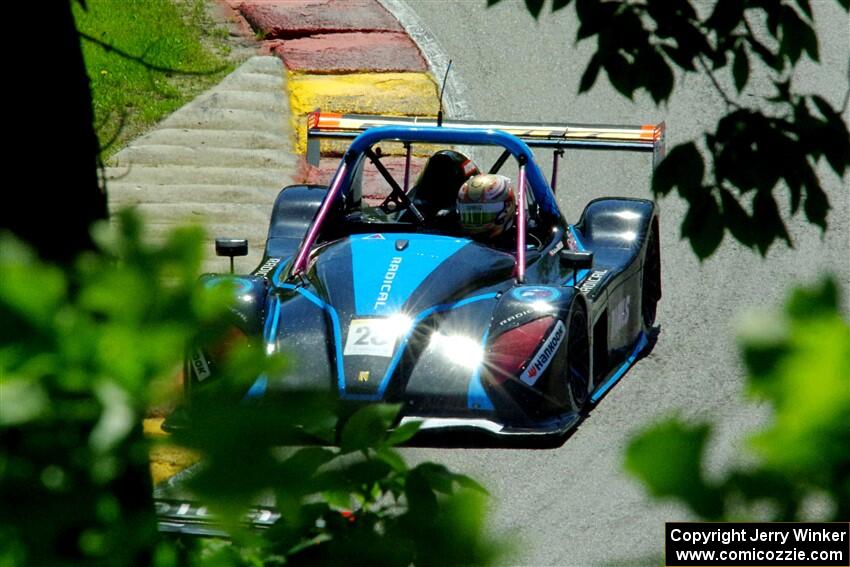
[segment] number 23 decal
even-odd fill
[[[343,355],[361,355],[387,357],[392,357],[395,339],[385,319],[353,319],[350,324]]]
[[[371,345],[378,346],[384,345],[388,342],[385,336],[380,333],[376,333],[368,326],[361,326],[357,327],[352,327],[352,332],[355,336],[355,340],[354,344],[358,346],[367,346]]]

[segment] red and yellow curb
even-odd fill
[[[147,437],[157,442],[150,449],[150,469],[154,485],[158,485],[179,472],[196,463],[200,460],[200,454],[167,442],[168,435],[161,427],[164,418],[146,418],[143,423],[144,432]]]
[[[407,116],[435,116],[439,108],[438,85],[427,69],[425,58],[401,25],[377,0],[242,0],[236,8],[258,35],[266,39],[265,51],[280,57],[287,70],[287,84],[295,149],[302,157],[306,152],[306,114],[314,110],[346,114],[377,114]],[[314,167],[301,163],[298,181],[328,184],[334,167]],[[322,154],[340,155],[347,147],[347,143],[322,140]],[[392,149],[383,148],[386,153],[394,153]]]
[[[328,112],[363,114],[379,114],[421,116],[434,116],[439,108],[437,86],[430,74],[424,73],[358,73],[339,75],[310,75],[288,73],[288,82],[293,129],[296,134],[296,152],[303,155],[306,151],[306,114],[318,108]],[[323,143],[323,152],[340,153],[348,144]]]

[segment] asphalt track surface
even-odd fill
[[[658,315],[660,335],[654,350],[631,370],[562,446],[552,449],[441,448],[404,450],[410,461],[433,459],[481,480],[492,493],[490,524],[494,532],[517,541],[518,553],[509,563],[532,565],[658,564],[663,550],[664,521],[693,519],[682,506],[654,501],[622,469],[624,449],[632,435],[661,418],[676,414],[691,421],[709,421],[718,425],[709,450],[709,474],[719,474],[744,451],[744,435],[769,417],[765,408],[742,401],[744,374],[738,356],[734,334],[739,316],[751,309],[777,307],[796,283],[816,281],[827,270],[836,274],[843,287],[846,308],[850,266],[850,213],[847,178],[841,180],[823,163],[818,171],[833,204],[825,235],[798,216],[788,225],[796,247],[774,246],[765,259],[727,238],[712,257],[701,264],[679,235],[685,206],[676,196],[660,201],[663,293]],[[617,94],[602,74],[591,93],[576,96],[581,75],[594,49],[595,39],[574,46],[577,21],[573,7],[535,22],[519,0],[506,0],[489,10],[484,0],[456,2],[410,0],[408,4],[453,62],[452,72],[466,91],[462,95],[476,119],[516,121],[555,121],[636,124],[667,121],[669,147],[700,136],[725,113],[724,104],[706,78],[677,76],[675,91],[668,106],[657,109],[647,95],[638,95],[632,102]],[[605,195],[649,197],[650,158],[643,154],[569,153],[559,176],[558,201],[570,221],[575,222],[587,200]],[[822,65],[805,64],[794,77],[797,90],[820,94],[838,106],[848,85],[848,17],[830,2],[815,2]],[[769,93],[768,84],[756,78],[746,89],[742,102],[755,105],[755,96]],[[776,190],[777,200],[787,209],[786,193]],[[730,77],[724,77],[729,92],[734,92]]]

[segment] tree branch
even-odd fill
[[[711,81],[715,89],[720,95],[726,104],[731,107],[738,108],[742,106],[730,98],[720,85],[705,60],[705,56],[701,53],[697,55],[697,60],[705,73]]]
[[[213,70],[201,71],[182,70],[168,67],[160,66],[145,60],[143,57],[133,55],[119,48],[80,31],[79,37],[97,45],[108,52],[112,52],[126,59],[136,62],[150,70],[166,73],[171,73],[185,75],[211,75],[219,72],[227,68],[226,64]]]

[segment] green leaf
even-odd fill
[[[44,388],[37,382],[33,380],[17,379],[4,377],[0,387],[2,391],[0,398],[0,427],[18,426],[43,417],[50,407],[50,402]]]
[[[385,443],[390,446],[395,446],[403,443],[411,439],[419,430],[422,424],[422,421],[411,421],[395,428],[391,431]]]
[[[345,452],[363,450],[380,445],[386,436],[388,430],[400,409],[400,405],[378,404],[364,406],[351,416],[344,426],[341,435],[341,449]]]
[[[470,490],[484,494],[489,496],[489,491],[487,491],[485,487],[470,477],[465,475],[455,474],[454,477],[454,481],[458,483],[461,487],[465,489]]]
[[[406,463],[401,455],[396,451],[387,447],[383,447],[376,450],[376,457],[390,466],[395,471],[400,473],[406,471],[408,468]]]
[[[0,239],[0,271],[3,275],[0,279],[0,306],[4,313],[16,313],[33,326],[52,327],[58,309],[65,299],[66,293],[66,279],[62,271],[56,266],[44,264],[37,260],[30,249],[7,235],[3,235]],[[4,322],[5,331],[10,331],[8,322]],[[37,281],[39,285],[32,285]]]
[[[336,452],[330,449],[319,447],[305,447],[298,450],[281,463],[279,469],[280,473],[293,478],[306,479],[321,467],[333,460],[338,456]]]
[[[742,46],[736,51],[733,66],[733,74],[737,91],[740,93],[746,85],[748,80],[750,70],[749,59],[745,47]]]
[[[785,311],[793,320],[804,320],[830,317],[839,311],[839,291],[834,278],[824,278],[821,282],[810,287],[798,287],[792,293],[785,306]]]
[[[625,469],[641,480],[649,492],[656,497],[671,497],[682,501],[703,518],[713,519],[720,517],[723,510],[723,504],[715,488],[707,484],[703,477],[702,466],[706,443],[711,429],[706,424],[692,425],[670,418],[641,433],[629,443],[626,452]]]
[[[418,466],[417,468],[409,472],[405,485],[405,494],[411,514],[415,516],[431,517],[438,511],[438,504],[436,496],[427,479]]]

